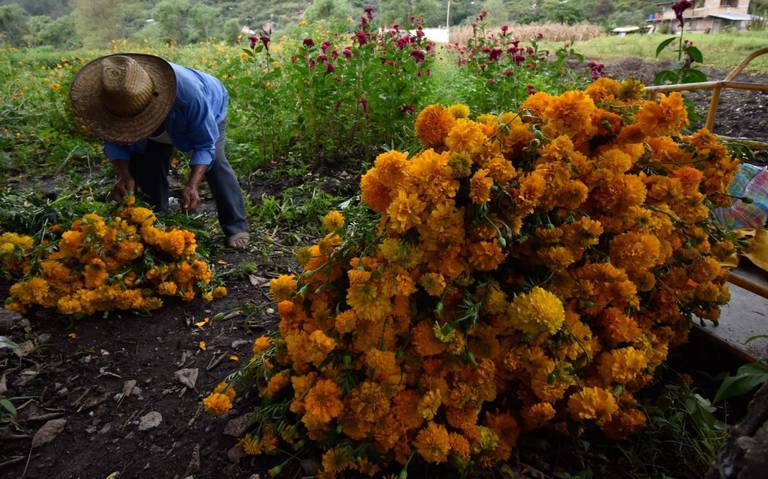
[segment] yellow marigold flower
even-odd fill
[[[448,165],[450,168],[454,177],[459,178],[464,178],[468,176],[472,173],[472,159],[467,153],[459,152],[451,152],[450,156],[448,160]]]
[[[391,203],[387,209],[387,213],[390,227],[395,233],[404,233],[421,222],[421,215],[426,206],[418,197],[400,190],[397,197]]]
[[[658,102],[648,102],[636,113],[637,123],[647,136],[657,136],[672,135],[676,134],[688,124],[688,116],[682,95],[678,92],[673,92],[668,96],[660,93]]]
[[[252,351],[254,355],[260,355],[266,351],[266,350],[272,346],[273,342],[272,338],[268,336],[261,336],[255,340],[252,347]]]
[[[645,85],[637,79],[631,77],[626,79],[621,83],[620,88],[617,94],[617,97],[622,100],[636,100],[642,98],[645,94]]]
[[[232,400],[227,395],[218,393],[212,393],[203,400],[203,404],[207,412],[215,416],[221,416],[229,412],[232,407]]]
[[[443,293],[446,287],[446,282],[444,276],[438,273],[426,273],[419,278],[419,283],[429,295],[436,297],[440,297]]]
[[[528,293],[517,295],[511,302],[507,311],[508,320],[512,327],[530,335],[537,335],[544,332],[553,334],[560,330],[565,319],[565,311],[561,300],[554,294],[537,286]]]
[[[328,232],[334,232],[340,229],[344,226],[344,217],[342,213],[336,210],[332,210],[327,213],[324,217],[322,222],[324,229]]]
[[[489,171],[485,169],[478,169],[472,177],[470,181],[470,189],[469,196],[471,201],[476,204],[481,204],[486,203],[490,200],[491,190],[494,182],[492,178],[488,176]]]
[[[479,153],[488,139],[478,124],[470,120],[460,118],[450,130],[445,142],[452,152],[465,153],[471,155],[475,155]]]
[[[269,287],[271,296],[274,301],[278,302],[286,300],[290,300],[297,289],[297,283],[295,275],[281,275],[277,278],[271,280]]]
[[[527,430],[533,430],[539,428],[551,420],[555,416],[556,412],[551,403],[545,402],[541,402],[522,409],[521,413]]]
[[[484,301],[484,308],[488,313],[496,315],[501,314],[506,311],[508,304],[505,293],[500,290],[496,287],[491,287],[488,291]]]
[[[597,360],[597,370],[606,385],[611,385],[614,383],[626,384],[632,381],[647,367],[648,363],[647,358],[643,352],[632,347],[627,347],[603,352]]]
[[[497,434],[493,429],[483,426],[479,426],[479,435],[478,440],[475,446],[476,452],[485,451],[493,451],[498,446],[499,438]]]
[[[228,292],[226,287],[222,286],[215,287],[212,293],[214,299],[220,299],[227,296]]]
[[[127,213],[129,213],[129,220],[133,223],[139,225],[145,225],[143,224],[151,225],[155,223],[156,217],[154,213],[150,210],[146,208],[142,207],[135,207],[126,210]]]
[[[441,105],[435,104],[427,107],[421,111],[417,117],[415,125],[415,131],[417,136],[426,147],[433,148],[441,148],[444,144],[445,139],[454,125],[456,121],[450,110],[446,109]]]
[[[305,423],[326,424],[341,415],[343,408],[343,404],[340,400],[341,390],[337,384],[331,380],[327,379],[322,379],[317,381],[307,394],[304,400],[306,411],[303,421]]]
[[[603,424],[610,420],[613,415],[618,411],[618,405],[614,396],[608,390],[597,387],[586,387],[569,397],[567,406],[568,411],[575,420],[595,420],[599,424]]]
[[[465,104],[453,104],[448,107],[448,109],[452,115],[456,119],[464,119],[469,118],[470,112],[470,108]]]
[[[238,445],[245,454],[250,455],[259,455],[263,452],[258,438],[251,435],[252,434],[247,434],[238,441]]]
[[[414,442],[414,446],[423,459],[431,463],[441,463],[446,461],[450,448],[450,442],[449,433],[443,425],[433,422],[429,422],[428,425],[420,430]]]
[[[661,252],[661,244],[659,240],[656,236],[650,234],[633,232],[629,232],[618,235],[611,240],[609,251],[611,262],[617,266],[626,270],[630,277],[635,274],[645,272],[660,263],[663,259]]]
[[[417,410],[422,417],[430,422],[436,415],[438,410],[442,403],[442,396],[439,390],[430,390],[423,396],[419,402]]]

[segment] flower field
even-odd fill
[[[691,111],[677,92],[649,101],[638,79],[607,77],[611,69],[568,48],[545,49],[546,37],[516,38],[507,27],[467,35],[461,46],[434,45],[420,29],[379,28],[370,10],[344,27],[301,23],[282,35],[261,32],[235,45],[114,44],[100,51],[2,50],[0,66],[0,286],[5,302],[0,330],[0,469],[15,477],[173,477],[617,477],[703,477],[733,420],[710,403],[719,373],[735,370],[731,357],[688,342],[693,321],[716,323],[729,294],[722,262],[741,246],[735,235],[712,221],[711,210],[731,204],[727,189],[743,156],[707,131],[692,127]],[[224,249],[210,193],[204,190],[201,211],[155,213],[131,197],[119,205],[111,200],[112,172],[97,140],[87,136],[72,116],[67,95],[74,74],[93,57],[117,51],[145,51],[220,77],[230,93],[227,153],[244,189],[252,240],[246,252]],[[182,152],[171,160],[171,196],[178,196],[187,161]],[[727,404],[735,411],[744,406],[738,398]]]

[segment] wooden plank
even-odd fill
[[[739,286],[731,283],[729,287],[731,294],[731,301],[721,309],[720,324],[714,327],[711,323],[696,328],[721,346],[729,350],[744,361],[754,361],[758,359],[768,359],[768,338],[749,339],[768,334],[768,299]]]

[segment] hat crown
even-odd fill
[[[101,95],[104,106],[113,114],[124,117],[133,116],[143,111],[153,99],[154,87],[151,77],[137,61],[130,57],[122,55],[114,55],[103,60],[102,65],[101,79],[102,87]]]

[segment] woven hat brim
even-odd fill
[[[76,116],[94,135],[106,141],[121,144],[131,144],[148,137],[162,124],[173,106],[176,96],[176,78],[172,67],[168,62],[157,56],[142,54],[121,54],[115,54],[131,57],[141,65],[151,78],[154,86],[153,96],[148,106],[138,114],[128,117],[119,116],[110,112],[102,102],[101,89],[102,61],[112,55],[98,58],[85,65],[77,74],[70,89],[70,97]]]

